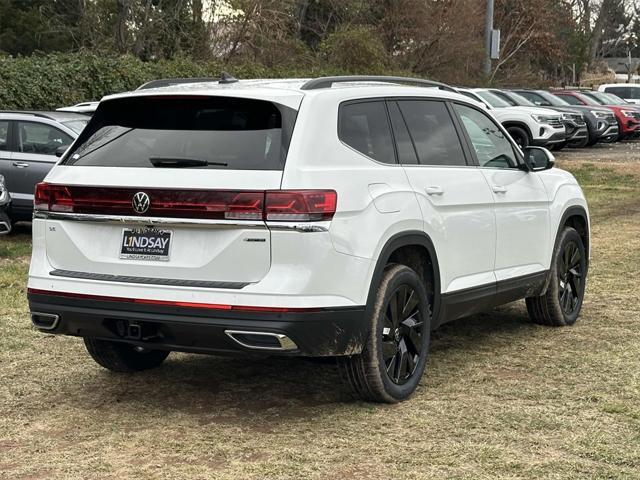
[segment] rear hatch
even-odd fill
[[[288,147],[297,113],[295,108],[261,99],[214,96],[151,95],[126,97],[103,102],[81,136],[36,192],[36,212],[47,218],[46,251],[54,275],[99,280],[162,284],[174,286],[206,286],[226,288],[240,288],[247,283],[258,282],[269,271],[271,260],[270,234],[264,221],[265,190],[279,190]]]

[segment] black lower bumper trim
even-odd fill
[[[241,289],[250,284],[246,282],[210,281],[175,279],[157,278],[103,274],[55,269],[48,273],[52,276],[80,279],[114,282],[143,284],[150,285],[157,285],[180,286],[198,288],[229,289]]]
[[[261,312],[211,311],[204,309],[127,303],[115,301],[99,301],[30,293],[28,297],[31,311],[60,316],[56,328],[46,333],[96,338],[129,343],[147,348],[198,353],[226,353],[263,354],[268,352],[244,347],[225,334],[225,330],[241,330],[255,332],[282,333],[294,342],[298,349],[289,351],[268,351],[271,355],[275,354],[305,356],[340,356],[360,353],[369,330],[364,307],[340,307],[303,312]],[[141,334],[139,338],[131,338],[123,326],[132,323],[140,326]]]

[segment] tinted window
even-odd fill
[[[461,119],[464,127],[467,131],[481,167],[506,168],[516,167],[517,163],[512,145],[497,125],[488,117],[484,114],[472,108],[461,105],[455,105],[455,108]]]
[[[45,124],[30,122],[17,122],[18,138],[18,151],[24,153],[30,153],[48,155],[54,155],[57,148],[61,146],[71,144],[73,140],[70,136],[58,129],[49,125]]]
[[[570,104],[575,105],[584,105],[580,100],[575,97],[571,95],[558,95],[558,96],[566,101]]]
[[[397,101],[405,121],[417,153],[420,165],[466,165],[464,154],[452,120],[444,102],[433,101]]]
[[[253,170],[279,170],[283,168],[296,111],[264,101],[221,97],[197,98],[181,97],[138,97],[103,103],[82,134],[74,149],[66,158],[65,162],[70,165],[164,168],[195,168]]]
[[[511,105],[512,106],[516,106],[518,105],[516,101],[504,93],[500,91],[494,90],[490,91],[492,93]]]
[[[403,118],[398,106],[396,102],[389,102],[388,106],[396,144],[399,162],[403,164],[417,164],[418,162],[414,146]]]
[[[382,100],[372,102],[364,102],[342,105],[340,109],[339,128],[339,137],[341,141],[367,156],[383,163],[396,163],[390,129],[385,104]]]
[[[545,99],[538,94],[537,93],[522,91],[523,92],[519,92],[521,96],[527,99],[535,104],[539,106],[550,106],[551,104]]]
[[[9,122],[7,121],[0,121],[0,151],[4,151],[8,150],[8,134]]]

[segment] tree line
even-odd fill
[[[0,55],[12,57],[57,53],[82,53],[132,56],[145,63],[185,58],[198,62],[214,62],[233,70],[234,66],[259,65],[268,71],[329,69],[342,73],[405,72],[456,84],[470,84],[486,82],[535,84],[568,82],[589,72],[603,70],[603,57],[640,56],[640,0],[495,0],[494,26],[502,31],[501,59],[494,61],[490,79],[484,78],[482,72],[485,2],[481,0],[0,0]]]

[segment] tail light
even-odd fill
[[[337,194],[334,190],[301,190],[299,191],[270,191],[266,193],[265,212],[265,220],[270,221],[309,221],[330,220],[336,212]]]
[[[69,186],[41,183],[36,186],[34,198],[34,210],[84,214],[133,216],[142,214],[146,217],[186,218],[207,219],[288,221],[309,221],[330,220],[336,211],[337,195],[334,190],[256,191],[139,189],[123,188]],[[133,196],[142,191],[149,196],[149,207],[144,213],[136,212],[133,207]]]

